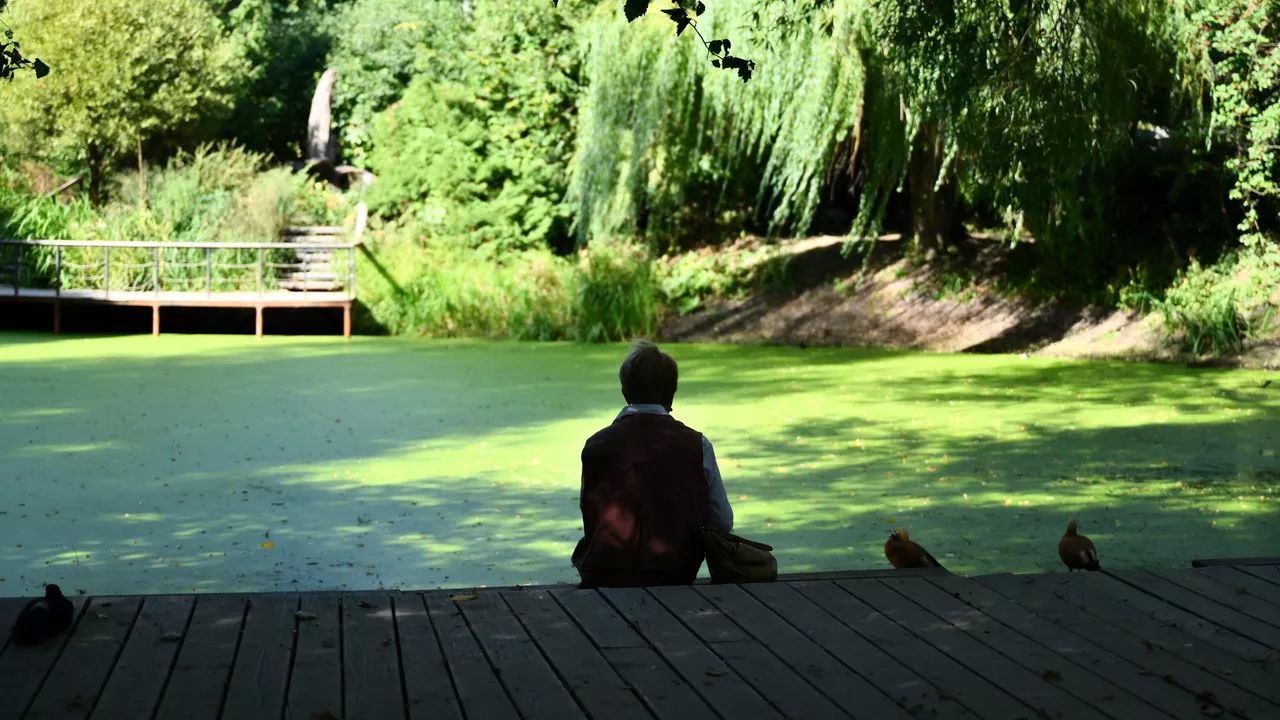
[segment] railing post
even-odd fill
[[[62,284],[61,278],[62,260],[62,252],[61,245],[57,245],[55,251],[55,278],[54,282],[55,286],[55,297],[60,299]]]
[[[104,246],[104,299],[109,298],[110,288],[110,246]]]
[[[206,294],[211,296],[211,248],[207,247],[205,248],[206,260]]]
[[[356,247],[353,245],[349,250],[349,275],[347,289],[348,297],[354,299],[356,290]]]
[[[257,293],[261,296],[263,292],[263,281],[264,259],[264,248],[260,247],[258,248],[257,267]],[[258,314],[261,315],[261,309],[259,308]]]
[[[155,294],[158,296],[160,289],[160,258],[159,245],[153,247],[153,286]]]

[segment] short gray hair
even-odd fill
[[[634,342],[632,349],[623,361],[618,372],[624,397],[629,404],[660,404],[670,411],[678,382],[678,366],[673,358],[660,350],[654,342],[645,339],[641,339]]]

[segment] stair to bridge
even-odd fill
[[[277,273],[278,284],[281,289],[292,291],[337,291],[343,289],[345,272],[340,273],[335,265],[333,249],[303,248],[292,251],[294,257],[287,260],[290,266]],[[315,225],[295,225],[284,228],[280,237],[281,242],[300,244],[323,242],[328,243],[347,242],[346,230],[339,226]]]

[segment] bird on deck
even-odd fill
[[[1098,554],[1094,544],[1088,537],[1077,533],[1077,521],[1073,519],[1068,522],[1066,531],[1060,540],[1058,548],[1060,558],[1071,572],[1078,569],[1092,571],[1100,570]]]
[[[898,569],[935,567],[942,568],[941,564],[923,547],[909,538],[907,529],[899,527],[893,531],[886,542],[884,548],[885,556],[894,567]]]
[[[19,614],[12,628],[12,638],[14,643],[20,645],[36,644],[68,630],[72,625],[74,610],[71,601],[64,596],[59,586],[55,584],[50,584],[45,587],[45,596],[30,601]]]

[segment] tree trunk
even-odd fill
[[[95,143],[90,143],[87,148],[89,179],[89,193],[91,204],[99,205],[101,198],[101,194],[103,167],[103,153],[100,147]]]
[[[916,246],[924,251],[930,259],[947,246],[952,238],[953,225],[954,185],[950,182],[943,182],[939,187],[938,180],[945,154],[940,129],[935,121],[924,125],[918,133],[908,167],[908,185],[912,230]]]

